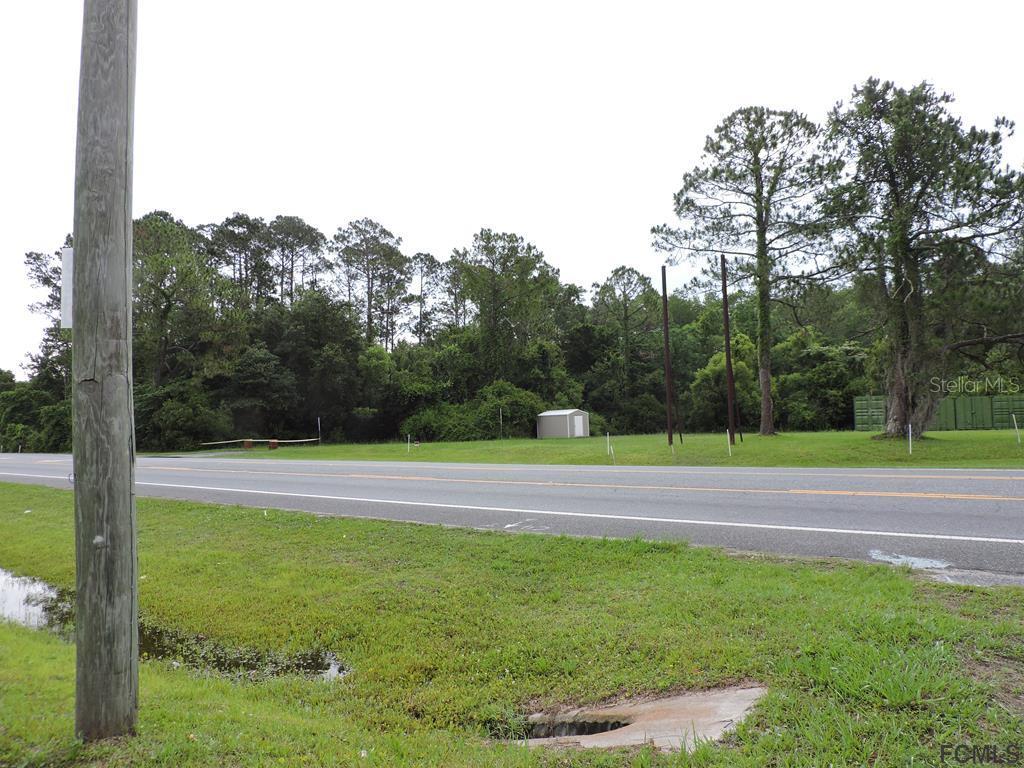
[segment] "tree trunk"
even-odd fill
[[[918,256],[911,248],[907,234],[908,229],[897,212],[890,233],[890,256],[893,266],[893,284],[888,296],[888,311],[893,320],[890,324],[890,341],[892,345],[888,383],[886,437],[905,437],[910,427],[915,437],[923,435],[935,412],[938,402],[937,394],[932,392],[928,381],[929,357],[923,297]]]
[[[423,268],[421,267],[419,278],[419,303],[418,301],[419,316],[417,328],[417,340],[418,344],[422,345],[423,339],[423,327],[424,305],[425,301],[423,291]]]
[[[372,309],[373,297],[373,279],[368,270],[367,275],[366,319],[366,340],[368,345],[373,343]]]
[[[761,393],[761,406],[760,435],[775,435],[773,402],[771,394],[771,373],[770,362],[766,364],[762,355],[761,358],[761,364],[759,368],[759,381]]]
[[[771,378],[772,362],[771,358],[772,336],[770,313],[771,309],[767,254],[758,258],[757,297],[757,345],[759,382],[761,397],[760,420],[760,435],[775,435],[774,418],[774,406],[771,391]]]
[[[287,290],[288,296],[288,303],[291,304],[294,298],[294,267],[295,259],[293,254],[291,254],[287,257],[288,271],[286,277]]]
[[[624,308],[622,322],[622,338],[623,376],[622,395],[625,396],[630,383],[629,342],[629,338],[630,330],[628,304],[629,298],[623,293],[623,302]]]
[[[755,275],[755,289],[757,297],[757,345],[759,383],[761,395],[760,420],[759,434],[767,436],[775,434],[773,402],[771,392],[771,351],[773,339],[771,320],[771,264],[767,243],[768,213],[766,209],[764,185],[760,153],[754,155],[755,191],[756,262]]]
[[[906,434],[906,427],[910,418],[910,394],[907,386],[903,360],[903,350],[895,346],[897,340],[893,340],[894,348],[890,371],[888,376],[887,409],[885,433],[887,437],[900,437]]]

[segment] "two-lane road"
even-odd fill
[[[208,457],[154,457],[138,459],[137,491],[140,495],[302,510],[322,514],[411,521],[513,531],[530,531],[592,536],[682,539],[698,544],[777,553],[896,561],[907,558],[924,559],[958,568],[1024,574],[1024,470],[734,468],[489,465],[374,462],[255,460]],[[0,455],[0,480],[71,488],[71,457],[63,455]]]

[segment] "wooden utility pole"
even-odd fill
[[[134,494],[134,435],[132,389],[132,174],[137,0],[85,0],[78,112],[74,213],[73,342],[73,448],[74,460],[77,613],[76,620],[76,736],[90,740],[134,733],[137,719],[138,667],[136,520]]]
[[[730,324],[728,298],[726,257],[723,252],[721,256],[721,279],[723,306],[723,319],[725,350],[726,381],[727,391],[728,429],[729,443],[735,444],[736,425],[735,386],[732,361]]]
[[[665,401],[667,425],[667,437],[669,446],[673,445],[673,410],[674,390],[670,359],[669,322],[667,287],[666,266],[662,265],[661,269],[662,289],[662,314],[663,348],[665,387]]]

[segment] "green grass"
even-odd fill
[[[786,561],[765,557],[735,557],[682,544],[503,534],[164,500],[139,499],[140,608],[148,621],[234,645],[285,651],[316,647],[335,650],[355,671],[340,683],[285,677],[257,683],[238,682],[152,661],[142,663],[139,737],[83,747],[73,739],[73,648],[48,634],[0,623],[0,765],[45,765],[634,766],[896,766],[937,764],[939,743],[1024,743],[1024,592],[919,583],[908,571],[859,563]],[[741,681],[765,682],[770,689],[751,717],[722,745],[703,745],[694,755],[639,752],[548,752],[488,741],[487,734],[506,730],[535,708],[722,685]],[[74,582],[72,498],[68,491],[0,484],[0,566],[66,587]]]
[[[686,435],[673,454],[664,435],[612,436],[612,443],[617,464],[652,465],[824,467],[983,467],[1024,469],[1024,449],[1017,445],[1013,431],[964,431],[928,433],[925,439],[917,440],[910,456],[906,441],[875,439],[869,433],[850,432],[787,433],[769,437],[746,435],[733,449],[732,458],[728,455],[725,435]],[[593,437],[577,439],[522,439],[422,444],[409,450],[406,443],[348,444],[280,448],[272,452],[260,447],[244,455],[258,458],[330,459],[545,464],[612,464],[604,438]],[[225,452],[225,457],[242,455]]]

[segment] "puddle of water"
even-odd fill
[[[872,550],[868,553],[873,560],[885,562],[895,565],[906,565],[912,568],[919,569],[941,569],[948,568],[951,564],[947,562],[935,559],[923,558],[904,555],[897,553],[887,553],[880,550]]]
[[[56,597],[57,591],[43,582],[27,577],[18,577],[0,568],[0,617],[36,629],[43,628],[49,625],[46,609],[47,604]]]
[[[139,625],[140,657],[169,660],[175,666],[185,666],[201,671],[213,671],[254,681],[283,674],[299,674],[329,680],[337,680],[348,674],[349,670],[332,652],[317,650],[291,654],[226,646],[215,642],[202,635],[191,635],[153,625],[141,619]],[[31,628],[51,630],[68,640],[72,639],[74,618],[74,596],[71,590],[56,589],[39,580],[15,576],[0,567],[0,619],[7,619]]]
[[[140,621],[140,655],[144,658],[171,660],[175,665],[181,665],[200,670],[212,670],[235,677],[256,681],[284,674],[297,674],[329,680],[334,680],[345,676],[349,672],[333,653],[317,650],[291,654],[240,647],[227,646],[213,641],[203,635],[191,635]]]

